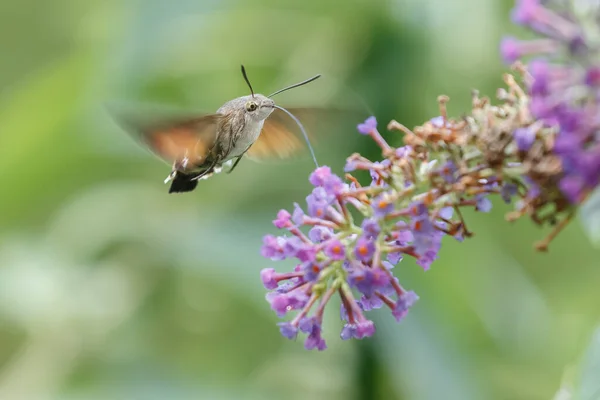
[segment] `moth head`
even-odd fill
[[[258,121],[266,119],[273,111],[275,105],[274,101],[261,94],[255,94],[248,96],[244,96],[243,101],[244,99],[244,110],[247,116],[252,119]]]

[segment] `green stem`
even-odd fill
[[[356,398],[358,400],[375,400],[380,397],[377,388],[378,359],[376,351],[374,347],[376,341],[370,340],[362,340],[358,342],[358,360],[356,372],[356,377],[355,381],[357,385]]]

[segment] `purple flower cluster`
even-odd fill
[[[512,63],[526,56],[534,56],[527,66],[530,77],[527,83],[531,112],[534,118],[558,129],[553,150],[560,158],[564,173],[559,184],[561,190],[571,203],[579,205],[600,182],[600,104],[600,49],[598,45],[600,38],[600,3],[591,1],[566,1],[518,0],[512,14],[513,23],[527,27],[541,36],[537,39],[522,41],[509,36],[501,42],[501,52],[506,62]],[[533,130],[523,129],[515,132],[521,148],[528,148],[533,142]]]
[[[287,235],[278,236],[268,235],[264,237],[262,255],[274,261],[296,259],[296,266],[292,272],[279,273],[272,268],[263,269],[261,273],[262,282],[269,291],[267,299],[279,318],[296,311],[291,320],[279,324],[282,335],[293,340],[299,331],[307,334],[305,348],[323,350],[327,347],[321,334],[324,309],[334,294],[341,298],[341,318],[345,323],[340,334],[343,340],[354,338],[360,339],[375,334],[375,326],[364,313],[376,308],[386,307],[399,322],[419,297],[413,292],[404,289],[392,272],[395,265],[408,256],[413,258],[426,271],[437,258],[443,235],[450,235],[461,241],[465,232],[462,220],[453,220],[455,206],[469,206],[478,211],[487,212],[492,206],[484,191],[471,195],[470,199],[453,202],[448,194],[459,180],[458,171],[449,161],[440,168],[414,157],[417,153],[409,146],[392,149],[378,132],[375,118],[371,117],[357,127],[360,133],[371,136],[387,156],[382,162],[373,162],[358,155],[351,155],[346,166],[346,172],[360,169],[370,171],[371,183],[364,187],[349,173],[345,182],[326,166],[317,168],[308,179],[314,188],[306,199],[306,207],[295,204],[292,213],[281,209],[273,223],[277,228],[287,230]],[[434,182],[436,187],[425,190],[424,182]],[[360,221],[355,220],[356,214],[360,215]]]
[[[414,292],[404,289],[393,272],[395,265],[406,259],[412,259],[426,271],[438,257],[443,237],[448,236],[460,241],[472,235],[462,216],[465,208],[480,212],[491,212],[490,196],[496,196],[516,207],[505,218],[511,221],[526,216],[537,224],[554,226],[553,230],[534,247],[545,252],[550,243],[572,218],[578,206],[600,182],[600,56],[600,2],[575,1],[569,9],[564,6],[551,8],[552,0],[517,0],[512,20],[541,34],[544,38],[526,41],[508,38],[501,43],[501,52],[506,61],[511,62],[532,54],[540,55],[525,68],[520,62],[512,66],[520,76],[504,74],[505,87],[497,91],[498,105],[473,91],[472,110],[459,119],[448,118],[446,110],[447,96],[438,97],[440,115],[411,130],[393,120],[387,125],[388,130],[402,133],[403,147],[392,147],[380,134],[375,116],[356,126],[359,133],[371,137],[381,150],[382,160],[372,161],[356,153],[346,159],[344,180],[325,166],[315,169],[309,180],[313,187],[303,207],[296,203],[292,211],[280,210],[273,224],[287,233],[280,236],[266,235],[261,254],[272,261],[293,259],[295,266],[291,272],[278,272],[273,268],[262,269],[261,276],[271,308],[282,318],[294,314],[278,325],[283,336],[293,339],[301,332],[306,334],[305,348],[323,350],[327,347],[322,332],[324,310],[335,294],[341,299],[342,339],[369,337],[375,333],[375,325],[365,314],[375,308],[388,308],[396,320],[402,320],[419,297]],[[370,181],[362,185],[353,174],[369,173]],[[587,4],[590,10],[574,12]]]

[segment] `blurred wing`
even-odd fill
[[[168,117],[159,122],[150,122],[141,118],[135,118],[131,115],[120,113],[110,112],[121,127],[133,136],[140,143],[144,145],[160,158],[170,164],[178,163],[186,159],[190,162],[190,166],[202,164],[216,139],[217,126],[223,115],[216,114],[193,117]]]
[[[194,165],[200,165],[205,161],[208,154],[215,142],[218,122],[221,117],[220,115],[208,115],[199,118],[177,122],[158,128],[148,130],[141,132],[140,138],[142,142],[146,144],[148,148],[164,160],[170,163],[179,162],[186,159]]]
[[[279,113],[283,113],[279,110],[275,110],[265,121],[259,137],[249,149],[247,152],[249,158],[257,160],[263,160],[271,158],[284,159],[299,153],[307,146],[298,126],[294,126],[300,133],[295,133],[292,127],[282,121],[272,114]],[[285,113],[285,117],[289,118]],[[296,124],[290,119],[294,125]]]
[[[255,160],[284,159],[294,156],[304,154],[308,152],[307,144],[300,128],[293,119],[284,112],[276,108],[271,115],[266,119],[263,128],[259,137],[247,152],[248,157]],[[285,108],[299,119],[307,133],[311,144],[314,148],[317,144],[317,137],[316,130],[318,122],[320,127],[324,125],[325,121],[331,121],[332,117],[336,115],[336,112],[325,108]],[[318,135],[325,133],[323,129],[319,129]]]

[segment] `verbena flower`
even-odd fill
[[[598,99],[600,95],[600,59],[596,54],[600,38],[598,5],[593,6],[594,23],[584,23],[585,13],[572,14],[577,8],[551,8],[552,1],[520,0],[513,11],[512,20],[541,34],[543,38],[527,41],[507,37],[501,44],[501,54],[511,63],[527,55],[541,55],[526,67],[520,63],[513,64],[514,74],[503,75],[507,87],[497,90],[497,105],[473,91],[471,111],[459,119],[450,118],[446,112],[447,96],[439,96],[439,115],[412,130],[393,120],[386,127],[393,132],[391,145],[381,134],[374,116],[357,126],[358,133],[371,137],[381,150],[381,160],[371,160],[356,153],[346,159],[344,180],[325,165],[316,169],[308,178],[313,187],[304,205],[295,203],[292,211],[280,210],[273,224],[286,232],[278,237],[264,236],[263,256],[274,261],[293,259],[296,265],[292,272],[279,273],[272,268],[262,269],[261,276],[269,303],[278,316],[289,320],[278,325],[283,336],[292,339],[304,332],[306,349],[323,350],[327,347],[322,336],[323,314],[333,296],[341,298],[340,337],[344,340],[375,335],[375,326],[366,314],[373,309],[386,308],[400,322],[419,298],[415,293],[404,288],[394,273],[396,264],[410,258],[427,271],[439,256],[445,236],[461,241],[472,236],[463,217],[464,208],[486,213],[492,210],[492,196],[514,205],[515,209],[505,217],[510,221],[526,216],[539,225],[556,225],[547,237],[535,245],[538,250],[546,250],[550,242],[570,220],[578,206],[600,182],[600,140]],[[356,171],[367,171],[370,180],[360,182],[352,173]]]

